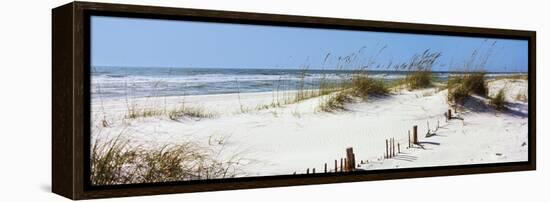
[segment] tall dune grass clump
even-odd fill
[[[460,105],[463,105],[468,97],[470,96],[470,93],[468,89],[461,85],[458,86],[453,88],[449,88],[448,97],[449,102]]]
[[[405,80],[410,90],[411,89],[420,89],[429,87],[432,83],[432,73],[427,71],[417,71],[419,72],[415,72],[407,76]]]
[[[476,73],[467,74],[463,76],[462,81],[462,85],[467,88],[469,92],[482,96],[486,96],[488,92],[488,89],[486,81],[485,73],[483,72],[474,72]]]
[[[307,83],[306,78],[309,69],[307,67],[302,69],[299,78],[298,86],[295,94],[292,100],[288,101],[284,101],[284,104],[292,104],[296,103],[312,98],[328,95],[332,93],[344,90],[347,86],[347,82],[343,81],[330,81],[327,77],[326,73],[322,73],[321,77],[318,82],[317,86],[308,88],[307,89],[305,84]],[[325,60],[326,62],[326,57]]]
[[[490,98],[490,104],[496,109],[500,111],[504,110],[505,108],[505,94],[503,89],[500,89],[496,96]]]
[[[370,78],[365,74],[358,74],[360,75],[356,75],[352,78],[351,87],[353,95],[361,98],[365,99],[370,95],[383,95],[388,94],[389,90],[387,86],[383,81],[375,79]]]
[[[345,103],[350,101],[351,97],[349,93],[345,91],[341,91],[329,95],[321,99],[321,101],[317,109],[317,111],[327,112],[331,112],[344,109],[344,105]]]
[[[137,168],[131,166],[138,162],[139,149],[129,147],[129,140],[123,140],[119,137],[108,141],[101,141],[98,139],[91,145],[91,174],[90,178],[92,183],[96,185],[108,185],[130,183],[136,181],[136,176],[131,174],[136,172]]]
[[[360,73],[353,76],[350,83],[345,85],[347,86],[341,90],[331,93],[321,99],[318,108],[317,106],[317,111],[326,112],[330,112],[344,109],[344,104],[351,101],[355,97],[365,100],[370,96],[380,96],[388,94],[389,90],[388,85],[384,81],[371,78],[370,79],[366,73]]]
[[[244,165],[238,157],[227,160],[218,159],[215,152],[211,151],[206,148],[202,148],[191,142],[176,144],[168,144],[153,148],[147,148],[131,145],[129,140],[123,138],[120,134],[119,136],[113,139],[109,140],[96,139],[91,146],[91,172],[90,179],[93,185],[112,185],[123,184],[164,182],[190,180],[205,179],[211,179],[233,177],[241,173],[240,163]]]
[[[489,42],[491,41],[485,41],[489,44],[481,44],[483,45],[487,45],[486,50],[482,52],[478,49],[473,50],[471,54],[469,59],[464,63],[462,70],[465,74],[450,77],[447,84],[448,89],[449,93],[449,101],[458,104],[463,104],[463,101],[469,96],[473,94],[485,97],[487,97],[488,89],[486,79],[486,75],[484,70],[490,58],[494,48],[497,41]]]
[[[467,73],[463,75],[450,77],[448,81],[447,86],[449,90],[448,96],[448,100],[456,104],[463,105],[468,96],[474,94],[485,97],[487,96],[488,90],[485,74],[484,72],[475,72],[473,73]]]
[[[419,55],[417,54],[412,57],[408,64],[403,64],[405,68],[406,66],[408,71],[412,71],[413,72],[405,77],[405,82],[410,90],[426,88],[431,86],[433,78],[432,71],[434,65],[441,56],[441,52],[432,52],[428,49],[423,52],[423,53]]]

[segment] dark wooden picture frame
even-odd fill
[[[427,177],[502,172],[536,170],[536,31],[527,31],[450,26],[343,19],[282,15],[206,10],[128,5],[81,2],[73,2],[52,10],[52,166],[52,192],[73,199],[83,199],[161,194],[273,187],[333,183]],[[89,86],[90,78],[88,71],[90,62],[90,17],[94,14],[108,14],[112,16],[153,18],[160,19],[172,19],[270,25],[373,31],[383,31],[440,35],[471,36],[518,39],[528,40],[528,129],[528,161],[524,162],[412,168],[359,172],[257,177],[213,180],[197,182],[178,182],[92,187],[87,179],[90,171],[89,160],[89,121],[90,108],[89,104],[90,94]]]

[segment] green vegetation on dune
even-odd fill
[[[503,89],[501,89],[495,97],[491,98],[490,99],[490,104],[496,109],[501,111],[505,109],[505,94]]]
[[[488,89],[484,72],[475,72],[473,73],[464,74],[457,76],[453,76],[449,78],[447,85],[449,91],[448,96],[448,100],[452,103],[460,105],[463,105],[466,100],[468,96],[474,94],[485,97],[487,96]]]

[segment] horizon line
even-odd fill
[[[243,67],[210,67],[195,67],[173,66],[172,67],[166,66],[126,66],[104,65],[91,65],[90,68],[152,68],[175,69],[234,69],[257,70],[304,70],[306,71],[310,70],[317,71],[363,71],[360,69],[347,69],[325,68],[309,68],[305,69],[301,68],[281,68],[269,67],[265,68]],[[438,70],[434,71],[429,72],[452,73],[477,72],[496,73],[528,73],[528,69],[527,71],[478,71],[456,70],[452,70],[448,71],[442,70]],[[363,69],[366,71],[376,71],[383,72],[381,71],[392,72],[414,72],[416,71],[404,70],[380,69]]]

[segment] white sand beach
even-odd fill
[[[130,139],[133,145],[149,147],[192,141],[219,152],[220,158],[242,157],[244,176],[284,175],[305,173],[308,168],[316,168],[317,172],[321,172],[326,162],[330,171],[334,170],[334,161],[344,157],[346,147],[353,147],[359,169],[385,169],[453,165],[528,161],[528,120],[527,103],[517,97],[527,98],[527,80],[502,79],[488,82],[489,96],[494,96],[501,88],[505,91],[508,110],[502,112],[496,111],[487,105],[488,99],[474,96],[454,115],[463,118],[446,121],[444,114],[450,107],[447,102],[447,91],[434,88],[412,91],[400,90],[383,97],[370,97],[365,101],[346,103],[345,110],[330,112],[321,112],[316,109],[323,97],[318,97],[287,105],[266,108],[260,107],[271,103],[285,92],[226,94],[189,96],[154,97],[134,99],[95,99],[92,104],[92,140],[113,138],[122,133]],[[174,120],[165,115],[156,115],[131,119],[125,118],[129,107],[169,111],[181,105],[198,107],[212,114],[213,118],[202,118],[182,117]],[[401,153],[390,159],[384,159],[385,140],[393,137],[400,146]],[[408,132],[414,125],[418,125],[419,145],[408,148]],[[435,130],[439,121],[439,127],[433,136],[426,137],[428,123],[431,130]]]

